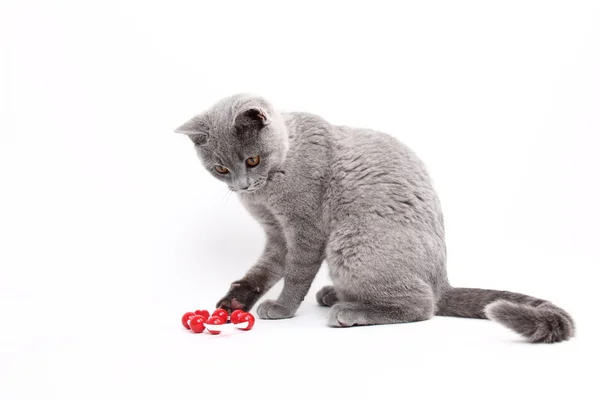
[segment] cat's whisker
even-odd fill
[[[234,192],[230,190],[229,189],[228,194],[225,199],[225,204],[226,206],[228,201],[231,197],[231,194]]]
[[[227,190],[224,194],[221,199],[221,201],[223,201],[227,198],[228,194],[232,191],[229,189],[228,189]]]

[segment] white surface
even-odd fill
[[[265,398],[377,397],[434,398],[589,398],[597,397],[598,322],[599,212],[600,11],[597,2],[416,2],[400,5],[334,3],[330,5],[248,2],[45,2],[8,1],[0,5],[1,60],[0,121],[0,399],[202,398],[206,393],[227,397],[235,388]],[[446,212],[450,280],[454,285],[514,290],[552,300],[572,313],[578,324],[578,338],[560,345],[530,345],[492,322],[438,317],[423,323],[333,330],[325,326],[326,309],[317,307],[313,294],[328,280],[324,269],[294,320],[257,321],[253,331],[216,336],[191,334],[180,325],[181,314],[200,308],[212,309],[234,279],[239,278],[260,253],[263,240],[260,229],[222,185],[203,171],[188,140],[171,132],[175,127],[219,98],[242,90],[264,95],[283,109],[317,112],[335,123],[370,127],[392,133],[415,149],[428,164]],[[275,298],[278,287],[265,298]]]

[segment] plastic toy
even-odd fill
[[[217,335],[224,331],[229,331],[234,328],[245,331],[249,331],[254,327],[255,319],[252,314],[239,310],[234,311],[230,317],[225,309],[216,309],[211,316],[207,310],[197,310],[194,312],[186,312],[182,317],[181,321],[183,326],[187,329],[195,333],[201,333],[205,330],[212,335]],[[233,328],[228,328],[227,321],[230,321],[233,326]]]
[[[221,326],[225,324],[225,321],[218,316],[217,316],[212,315],[204,324],[204,325],[208,331],[210,333],[214,335],[221,334],[222,330]]]
[[[220,309],[216,309],[212,314],[212,316],[215,316],[221,318],[223,321],[227,321],[228,317],[228,314],[226,310],[219,308]]]
[[[249,313],[244,313],[238,316],[238,324],[237,322],[236,327],[242,330],[247,331],[251,330],[253,328],[255,321],[255,319],[253,315]]]
[[[195,315],[189,319],[189,328],[195,333],[201,333],[204,331],[205,327],[205,318],[201,315]]]
[[[181,320],[181,321],[183,325],[186,329],[190,329],[189,322],[190,319],[197,315],[193,312],[186,312],[183,316]]]
[[[237,324],[239,320],[239,315],[243,314],[245,312],[241,310],[236,310],[232,312],[230,316],[230,321],[235,324]]]

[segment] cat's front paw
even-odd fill
[[[257,311],[258,316],[262,319],[281,319],[290,318],[294,316],[295,310],[292,310],[272,300],[266,300],[259,305]]]
[[[246,280],[242,279],[243,280],[236,281],[232,283],[229,291],[223,298],[218,301],[216,307],[225,309],[229,312],[239,309],[243,310],[247,312],[249,311],[260,297],[262,291],[260,287],[253,285]]]

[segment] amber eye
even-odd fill
[[[260,158],[257,154],[257,156],[253,156],[246,159],[246,162],[247,166],[252,168],[253,167],[257,166],[260,162]]]
[[[229,170],[226,168],[222,166],[218,165],[216,165],[215,168],[216,171],[221,174],[225,174],[229,173]]]

